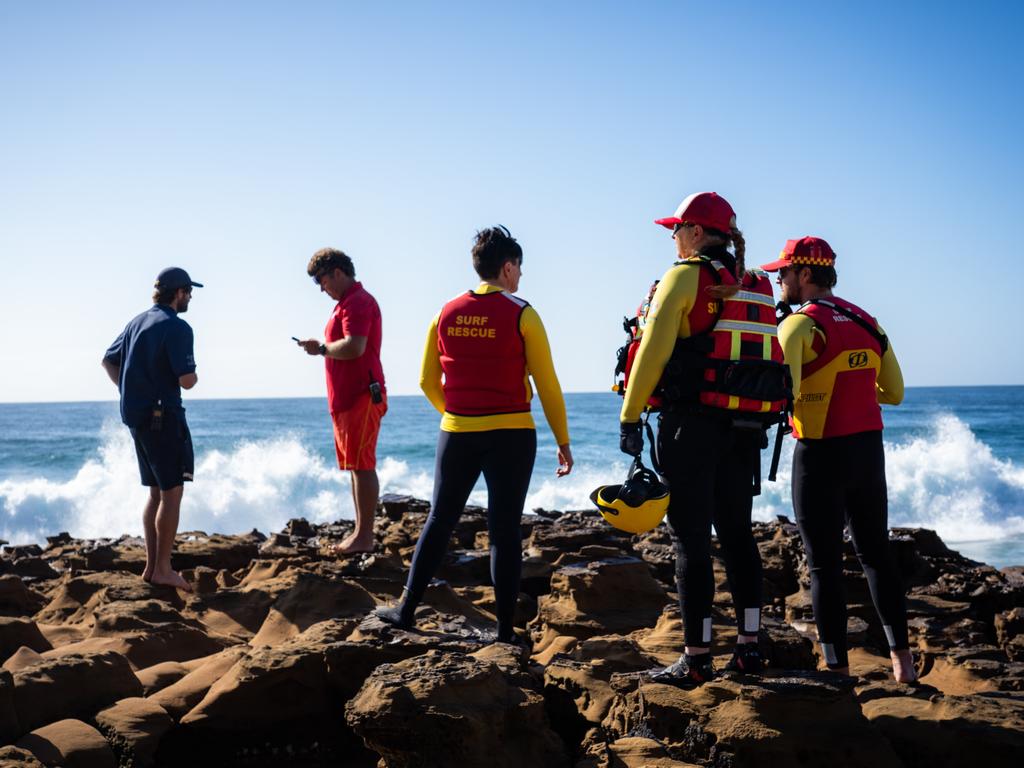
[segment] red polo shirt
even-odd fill
[[[357,281],[352,284],[337,304],[325,328],[325,340],[329,342],[351,336],[365,336],[367,340],[365,351],[360,357],[349,360],[327,358],[325,362],[329,411],[333,413],[350,410],[361,395],[369,395],[369,384],[371,380],[379,382],[384,390],[384,378],[380,358],[382,331],[381,313],[377,302]]]

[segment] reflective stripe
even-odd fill
[[[826,664],[833,666],[838,665],[838,660],[834,648],[834,644],[830,643],[822,643],[821,645],[826,662]]]
[[[896,644],[894,634],[891,625],[883,625],[883,630],[884,630],[890,649],[895,648]]]
[[[760,304],[774,308],[775,304],[772,300],[772,298],[760,293],[742,290],[739,290],[730,300],[740,300],[752,303]]]
[[[761,323],[749,321],[719,320],[712,330],[736,331],[768,335],[773,337],[777,335],[777,326],[773,324]]]
[[[760,608],[744,608],[744,634],[758,634],[760,623]]]
[[[712,617],[706,617],[703,621],[702,641],[706,644],[710,644],[712,637]]]

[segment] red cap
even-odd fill
[[[774,272],[793,265],[805,265],[834,266],[836,258],[834,251],[824,239],[811,236],[806,236],[800,239],[788,240],[777,261],[762,265],[761,269],[768,272]]]
[[[674,216],[655,220],[655,223],[671,229],[677,224],[686,223],[698,224],[704,227],[713,229],[726,233],[735,227],[736,221],[735,213],[730,204],[715,192],[704,192],[693,194],[684,199],[677,208]]]

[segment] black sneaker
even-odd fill
[[[684,654],[673,664],[667,667],[651,671],[648,678],[654,682],[686,688],[698,687],[711,680],[716,676],[711,653],[694,656]]]
[[[746,643],[737,645],[732,657],[725,667],[725,671],[749,675],[760,675],[765,666],[765,660],[760,651],[757,643]]]
[[[393,626],[399,629],[408,630],[412,628],[412,622],[404,620],[400,606],[379,606],[371,611],[372,615]]]

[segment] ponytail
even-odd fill
[[[741,231],[737,227],[732,227],[728,235],[722,235],[726,240],[731,242],[733,246],[736,267],[734,272],[738,283],[731,285],[714,285],[707,288],[708,293],[716,299],[724,299],[733,296],[740,290],[741,284],[746,275],[745,264],[745,240]]]

